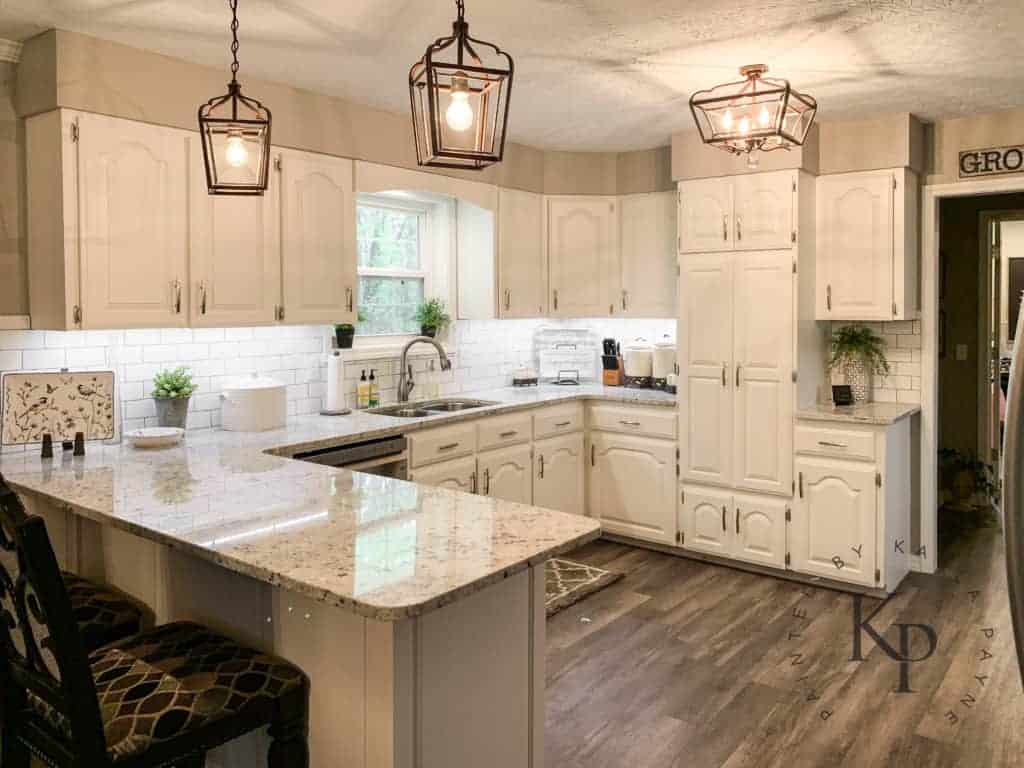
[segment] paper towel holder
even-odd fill
[[[351,409],[348,408],[332,409],[325,408],[319,412],[321,416],[341,416],[348,415],[352,413]],[[329,354],[335,357],[341,357],[341,351],[335,347]],[[327,404],[327,399],[325,394],[325,407]]]

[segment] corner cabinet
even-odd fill
[[[499,318],[535,318],[547,314],[547,276],[543,238],[544,203],[542,195],[514,189],[499,189],[498,251],[498,284]]]
[[[618,291],[618,202],[616,197],[567,196],[546,198],[546,238],[549,270],[550,314],[555,317],[598,317],[613,314]]]
[[[816,319],[877,321],[914,319],[917,315],[917,283],[919,204],[919,184],[917,175],[906,169],[898,169],[822,176],[817,179],[817,224]]]

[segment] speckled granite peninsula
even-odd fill
[[[157,622],[192,619],[297,663],[311,678],[310,765],[316,768],[404,768],[478,765],[471,755],[494,755],[494,766],[543,765],[545,621],[544,562],[600,535],[600,525],[593,519],[461,492],[293,460],[296,453],[492,417],[581,399],[673,408],[675,398],[656,392],[584,386],[490,391],[465,395],[498,404],[461,413],[408,420],[363,412],[336,418],[312,416],[291,419],[285,429],[255,434],[208,431],[189,433],[181,446],[146,452],[123,445],[90,444],[85,458],[41,460],[36,451],[2,456],[0,469],[31,510],[44,516],[62,566],[120,588],[151,607]],[[212,754],[209,763],[229,768],[259,764],[267,754],[264,737],[257,735]]]

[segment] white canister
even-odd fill
[[[284,427],[287,419],[287,386],[281,382],[254,374],[250,377],[242,377],[225,380],[221,396],[222,404],[221,427],[227,431],[254,432],[271,430]]]
[[[666,337],[666,339],[656,344],[653,354],[653,378],[656,380],[667,380],[669,375],[675,372],[677,351],[675,343],[671,341]]]
[[[624,358],[625,377],[636,379],[651,378],[653,369],[653,352],[651,346],[641,339],[637,340],[626,346]]]

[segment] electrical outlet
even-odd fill
[[[955,359],[958,361],[966,361],[968,358],[968,345],[964,344],[957,344],[955,348]]]

